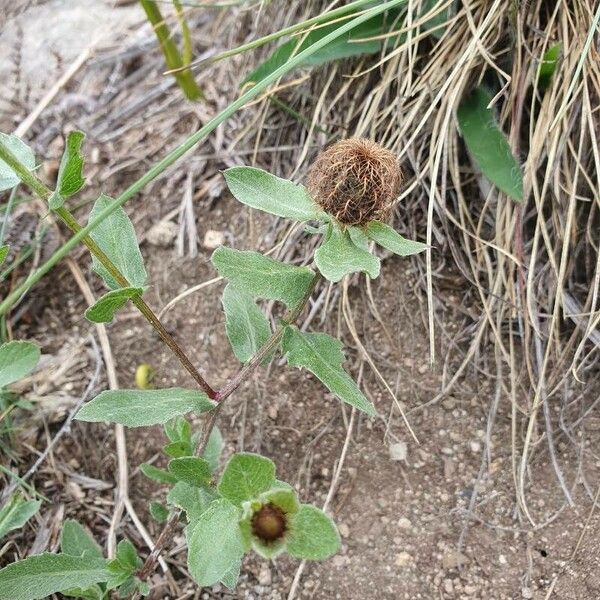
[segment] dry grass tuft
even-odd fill
[[[402,174],[395,155],[371,140],[360,138],[351,138],[337,142],[318,155],[308,177],[308,188],[314,199],[325,211],[343,225],[361,225],[373,220],[385,220],[398,196],[402,181]]]

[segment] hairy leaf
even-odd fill
[[[95,304],[87,309],[85,313],[85,317],[92,322],[99,323],[107,323],[112,321],[117,311],[124,306],[131,299],[142,294],[143,288],[128,287],[126,288],[121,288],[110,291],[97,300]]]
[[[12,153],[27,169],[32,170],[35,168],[35,157],[32,149],[19,138],[17,136],[0,133],[0,144]],[[0,159],[0,192],[14,187],[19,184],[20,180],[18,176],[4,161]]]
[[[204,392],[197,390],[190,390],[179,388],[166,388],[168,389],[146,390],[133,389],[127,390],[106,390],[84,405],[75,416],[79,420],[93,422],[107,421],[121,424],[130,427],[136,427],[163,424],[175,416],[185,414],[192,411],[197,415],[211,410],[215,405]]]
[[[304,367],[310,371],[334,394],[340,399],[370,415],[376,415],[373,404],[364,396],[354,381],[342,367],[345,358],[340,341],[324,333],[303,333],[293,326],[288,326],[285,331],[282,344],[283,350],[287,355],[288,362],[291,366]]]
[[[177,478],[171,473],[162,469],[156,467],[148,463],[144,463],[140,465],[140,470],[143,475],[154,481],[161,483],[175,484],[177,482]]]
[[[226,322],[226,332],[236,357],[242,363],[247,362],[259,350],[269,337],[271,333],[269,323],[251,295],[234,285],[228,284],[224,289],[222,301]]]
[[[188,545],[188,568],[194,580],[201,586],[211,586],[225,578],[227,580],[232,579],[231,570],[238,564],[243,554],[243,548],[239,524],[239,509],[225,499],[219,499],[214,501],[201,516],[187,527],[186,534]]]
[[[209,437],[203,456],[210,468],[211,472],[215,472],[217,470],[224,444],[223,437],[219,428],[216,425],[212,430]]]
[[[81,153],[81,147],[85,138],[85,134],[80,131],[73,131],[68,134],[58,174],[56,190],[49,199],[49,209],[55,210],[63,205],[65,199],[79,191],[85,185],[85,179],[82,173],[83,171],[84,159]]]
[[[168,503],[185,511],[187,515],[188,521],[193,522],[201,515],[216,498],[216,493],[207,488],[200,488],[192,486],[182,481],[178,481],[174,486],[167,496]]]
[[[91,237],[111,260],[125,277],[131,287],[143,287],[147,281],[147,276],[142,257],[138,244],[134,228],[129,218],[123,209],[119,207],[90,232]],[[110,289],[117,289],[122,287],[96,257],[92,256],[94,270],[100,275]],[[93,219],[115,201],[109,197],[102,194],[96,201],[89,217],[89,222]]]
[[[317,219],[322,212],[313,201],[304,186],[295,184],[288,180],[277,177],[261,169],[243,166],[230,168],[224,171],[224,176],[230,191],[237,200],[253,208],[282,217],[300,221]]]
[[[10,500],[0,510],[0,540],[10,531],[21,528],[31,517],[37,513],[42,502],[38,500],[31,500],[27,501],[19,494],[14,494]]]
[[[11,564],[0,570],[0,600],[37,600],[62,591],[74,588],[86,588],[96,583],[107,581],[110,575],[104,559],[87,555],[81,556],[74,556],[66,554],[51,554],[48,553],[29,557],[25,559]]]
[[[294,557],[311,560],[322,560],[336,553],[340,547],[340,538],[336,527],[332,520],[322,511],[312,505],[301,505],[299,510],[291,517],[290,532],[287,542],[287,552]]]
[[[211,471],[208,462],[202,458],[191,456],[175,458],[170,461],[168,467],[169,472],[175,476],[177,480],[182,481],[196,487],[201,487],[209,483],[211,476]]]
[[[482,173],[503,192],[520,203],[523,199],[523,179],[520,166],[513,154],[506,137],[499,127],[492,110],[487,107],[493,98],[482,88],[477,88],[462,101],[457,112],[457,116],[460,129],[470,154]]]
[[[267,458],[254,453],[238,453],[231,458],[225,468],[218,486],[219,493],[234,504],[239,505],[244,501],[253,499],[271,487],[275,479],[275,464]]]
[[[103,555],[102,549],[94,539],[90,531],[75,520],[69,519],[64,522],[61,534],[61,551],[66,554],[76,556],[82,556],[85,552],[89,556],[101,558]]]
[[[307,267],[295,267],[275,260],[253,251],[239,251],[224,247],[218,247],[212,255],[212,261],[220,275],[229,280],[238,287],[255,297],[266,298],[281,301],[289,307],[295,306],[302,300],[314,277],[313,271]]]
[[[149,512],[153,519],[159,523],[163,523],[167,520],[169,516],[169,512],[167,508],[159,502],[155,501],[151,501],[149,504]]]
[[[378,221],[372,221],[367,226],[367,236],[384,248],[400,256],[407,256],[419,253],[426,249],[427,245],[423,243],[406,239],[388,225]]]
[[[221,579],[221,583],[230,590],[235,589],[239,578],[241,567],[241,559],[234,563],[230,569]]]
[[[348,231],[342,231],[337,225],[333,225],[329,233],[314,255],[315,263],[324,277],[333,282],[340,281],[345,275],[357,272],[367,272],[371,278],[376,278],[379,274],[381,261],[367,250],[356,245],[350,237]]]
[[[40,358],[40,349],[36,344],[25,341],[12,341],[0,345],[0,388],[16,381],[20,379],[32,371],[37,364]]]

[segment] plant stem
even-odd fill
[[[6,313],[10,308],[15,303],[65,256],[92,230],[115,210],[124,204],[135,195],[146,185],[156,178],[239,109],[278,79],[304,62],[307,58],[345,33],[376,15],[407,2],[407,0],[391,0],[374,7],[328,34],[284,63],[229,105],[209,122],[169,153],[158,163],[124,191],[114,202],[100,213],[77,234],[67,241],[40,267],[31,273],[29,277],[0,303],[0,316]]]
[[[212,399],[216,398],[217,393],[205,380],[193,365],[183,350],[168,332],[155,314],[140,296],[132,298],[133,303],[157,332],[163,342],[169,347],[196,382],[206,393]],[[4,145],[0,143],[0,159],[6,163],[18,175],[22,182],[33,190],[42,200],[47,202],[53,192],[17,159]],[[91,253],[98,259],[120,286],[129,287],[130,283],[113,262],[89,235],[84,235],[81,240]],[[67,208],[63,206],[53,211],[73,233],[79,234],[84,230]]]
[[[196,454],[202,455],[205,449],[212,431],[216,423],[219,412],[224,402],[256,369],[271,352],[278,346],[285,331],[285,327],[298,319],[308,302],[321,277],[320,273],[316,273],[305,294],[297,306],[286,314],[282,320],[283,324],[278,327],[264,344],[244,367],[218,392],[215,400],[219,402],[218,406],[210,413],[210,418],[203,433],[203,441]],[[159,535],[154,548],[138,573],[138,577],[142,580],[146,580],[154,570],[161,552],[172,538],[182,512],[178,508],[170,516]],[[136,591],[131,600],[137,600],[140,593]]]
[[[178,10],[178,17],[182,25],[182,30],[184,37],[184,42],[186,49],[186,61],[183,60],[177,46],[171,37],[169,29],[156,3],[154,0],[139,0],[144,10],[149,21],[153,26],[156,35],[160,44],[167,66],[171,70],[179,86],[189,100],[195,101],[201,99],[203,95],[194,78],[193,74],[189,68],[185,68],[184,62],[190,62],[187,58],[191,48],[189,33],[185,19]]]

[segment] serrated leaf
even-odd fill
[[[211,478],[211,471],[207,461],[201,458],[192,456],[184,456],[186,457],[175,458],[170,461],[168,467],[169,472],[175,476],[178,481],[182,481],[196,487],[201,487],[207,485]]]
[[[340,341],[324,333],[303,333],[293,326],[288,326],[285,331],[282,343],[282,347],[290,366],[305,367],[310,371],[334,394],[340,399],[372,416],[376,414],[374,406],[362,393],[355,382],[342,367],[345,358]]]
[[[400,256],[407,256],[419,253],[427,249],[427,245],[423,243],[406,239],[388,225],[378,221],[372,221],[367,226],[366,232],[369,238],[384,248]]]
[[[133,226],[129,218],[120,206],[89,233],[92,238],[126,278],[131,287],[144,287],[147,279],[147,275]],[[117,289],[122,287],[98,260],[92,254],[93,268],[100,275],[110,289]],[[90,221],[115,201],[109,197],[102,194],[96,201],[88,219]]]
[[[300,509],[291,517],[290,530],[287,541],[287,552],[292,556],[303,559],[312,560],[322,560],[335,554],[340,549],[340,538],[336,527],[332,520],[322,511],[312,505],[301,505]]]
[[[222,302],[226,321],[226,332],[236,358],[243,363],[247,362],[259,350],[269,337],[271,333],[269,323],[251,295],[230,283],[225,287],[222,298]]]
[[[168,509],[160,503],[156,501],[151,501],[149,504],[149,512],[153,519],[159,523],[163,523],[168,519],[169,513]]]
[[[0,266],[5,261],[10,249],[10,245],[1,245],[0,248]]]
[[[194,487],[182,481],[176,483],[167,496],[168,503],[185,511],[187,515],[188,521],[193,522],[201,515],[216,498],[216,493],[206,488],[202,488]]]
[[[379,15],[360,24],[315,52],[298,66],[316,66],[335,60],[378,53],[385,43],[389,46],[395,45],[401,36],[394,36],[386,41],[381,39],[365,39],[378,36],[389,31],[398,14],[398,10],[391,10],[387,17]],[[300,44],[296,37],[277,48],[270,57],[245,78],[242,84],[250,82],[257,83],[284,64],[293,56],[304,50],[331,33],[337,28],[337,23],[317,28],[307,34],[302,34]]]
[[[37,513],[42,502],[38,500],[31,500],[27,501],[19,494],[14,494],[11,498],[0,510],[0,540],[10,531],[23,527],[31,517]]]
[[[49,208],[54,211],[62,206],[66,198],[78,192],[85,185],[85,179],[82,174],[83,170],[84,159],[80,151],[85,137],[85,133],[78,131],[73,131],[68,134],[63,155],[61,161],[57,178],[57,184],[56,189],[49,200]]]
[[[172,474],[162,469],[158,468],[153,465],[146,463],[140,464],[140,470],[143,475],[154,481],[162,483],[174,484],[177,482],[177,478]]]
[[[12,341],[0,345],[0,388],[21,379],[32,371],[40,360],[40,349],[36,344],[25,341]]]
[[[477,88],[462,101],[457,112],[457,117],[461,133],[471,156],[483,175],[509,196],[520,203],[523,199],[523,179],[520,165],[512,153],[510,146],[506,137],[499,127],[492,110],[487,107],[493,98],[482,88]]]
[[[242,166],[226,169],[223,174],[229,189],[237,200],[251,207],[274,215],[299,221],[317,219],[322,212],[313,201],[304,186],[292,182],[275,176],[261,169],[250,167]]]
[[[61,551],[66,554],[74,556],[82,556],[85,552],[89,556],[100,558],[103,557],[102,549],[93,537],[90,531],[75,520],[69,519],[64,522],[61,534]]]
[[[347,230],[341,230],[339,226],[334,224],[326,237],[314,255],[315,263],[324,277],[333,282],[339,282],[345,275],[357,272],[367,272],[372,279],[378,277],[380,270],[380,259],[373,255],[367,250],[356,245],[352,240]]]
[[[289,307],[294,307],[301,301],[313,280],[314,274],[309,267],[296,267],[275,260],[253,251],[239,251],[224,247],[218,247],[214,252],[211,259],[219,274],[230,281],[238,287],[254,297],[266,298],[281,301]]]
[[[211,503],[205,512],[186,529],[186,535],[188,543],[188,568],[194,580],[201,586],[210,586],[231,576],[230,572],[239,562],[243,554],[242,540],[238,522],[239,518],[239,509],[225,499],[218,499]]]
[[[126,304],[129,300],[142,294],[143,288],[127,287],[128,288],[121,288],[110,291],[97,300],[95,304],[88,308],[85,312],[85,317],[92,322],[97,323],[108,323],[112,321],[116,312]]]
[[[267,458],[257,454],[249,453],[239,453],[232,456],[225,468],[218,486],[219,493],[228,500],[237,505],[247,500],[255,499],[258,495],[271,487],[275,479],[275,464]]]
[[[203,456],[210,468],[211,472],[215,472],[218,467],[224,444],[223,437],[219,428],[216,426],[212,428]]]
[[[32,149],[19,138],[17,136],[0,133],[0,143],[8,150],[30,171],[35,168],[35,157]],[[21,181],[18,176],[4,161],[0,159],[0,192],[14,187]]]
[[[128,540],[124,539],[119,542],[117,546],[116,558],[124,571],[133,574],[138,566],[138,562],[137,551],[134,545]]]
[[[185,414],[191,411],[198,415],[211,410],[215,405],[204,392],[197,390],[190,390],[179,388],[166,388],[168,389],[148,390],[131,389],[127,390],[106,390],[87,403],[80,409],[75,418],[82,421],[93,422],[107,421],[121,424],[130,427],[136,427],[163,424],[175,416]]]
[[[38,600],[59,592],[79,587],[84,589],[94,584],[107,581],[110,575],[107,569],[105,560],[86,555],[82,556],[73,556],[65,554],[44,554],[32,556],[11,564],[0,570],[0,600]]]

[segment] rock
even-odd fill
[[[445,553],[442,558],[442,565],[445,570],[456,569],[466,565],[469,561],[465,555],[458,551],[450,550]]]
[[[399,442],[389,445],[389,451],[391,460],[396,461],[407,461],[407,444],[404,442]]]
[[[257,578],[259,585],[264,586],[270,586],[272,582],[272,578],[270,568],[267,566],[263,566],[260,571]]]
[[[454,588],[453,581],[450,579],[444,579],[443,582],[443,586],[445,593],[450,595],[454,595]]]
[[[479,453],[481,450],[481,443],[478,441],[471,441],[469,444],[469,449],[474,453]]]
[[[162,247],[166,247],[170,245],[176,237],[179,230],[179,226],[171,221],[160,221],[151,227],[147,234],[147,241],[152,245]]]
[[[412,556],[407,552],[403,551],[398,554],[395,561],[396,566],[403,567],[405,567],[411,564],[413,560]]]
[[[205,232],[203,243],[203,247],[207,249],[213,250],[220,246],[224,244],[225,238],[225,234],[221,231],[209,230]]]
[[[404,530],[408,530],[412,529],[412,525],[411,521],[407,518],[406,517],[402,517],[398,520],[398,524],[397,522],[399,528]]]
[[[533,594],[530,588],[526,587],[523,587],[521,591],[522,598],[527,600],[531,600],[533,598]]]
[[[343,538],[347,538],[350,534],[350,530],[347,524],[345,523],[340,523],[338,527],[339,532],[340,534]]]

